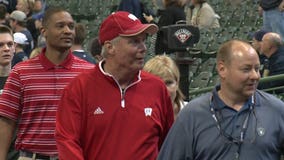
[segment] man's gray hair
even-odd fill
[[[108,56],[107,50],[105,45],[103,45],[102,48],[101,54],[103,58],[107,58]],[[122,38],[119,36],[110,41],[111,44],[115,44]]]

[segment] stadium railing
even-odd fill
[[[191,90],[190,90],[189,94],[189,98],[190,100],[194,97],[198,96],[204,93],[211,92],[214,88],[214,86],[209,86],[211,87],[206,87],[201,89]],[[280,74],[280,75],[271,76],[262,78],[260,79],[259,84],[268,82],[282,80],[284,81],[284,74]],[[283,89],[284,87],[284,86],[278,86],[276,87],[264,89],[262,90],[265,91],[272,91],[280,89]]]

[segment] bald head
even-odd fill
[[[226,42],[220,46],[220,47],[217,54],[217,62],[221,61],[225,63],[226,64],[230,64],[234,57],[237,56],[241,56],[244,54],[249,54],[253,55],[254,53],[257,57],[257,53],[251,45],[245,42],[238,40],[231,40],[227,42]]]
[[[264,35],[262,40],[265,41],[265,40],[267,41],[273,46],[277,47],[277,48],[281,46],[282,44],[282,40],[279,34],[271,32],[268,33]]]
[[[280,46],[282,46],[282,40],[279,34],[270,32],[266,34],[265,34],[262,39],[261,47],[261,51],[265,56],[269,58],[269,57],[277,51]]]

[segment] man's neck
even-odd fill
[[[137,74],[125,69],[121,69],[120,67],[116,67],[113,65],[106,64],[106,61],[103,65],[104,72],[105,72],[111,75],[116,79],[120,86],[120,87],[124,89],[125,88],[132,83],[132,82],[134,78]]]
[[[0,77],[7,77],[9,74],[11,70],[11,63],[5,66],[0,65]]]
[[[236,110],[237,111],[239,111],[245,103],[247,100],[246,98],[238,96],[239,95],[235,95],[229,92],[227,92],[224,90],[219,90],[218,93],[219,98],[228,106]]]
[[[60,64],[65,60],[69,53],[69,50],[62,50],[62,51],[54,49],[50,47],[47,47],[46,50],[45,55],[49,61],[51,61],[53,64],[58,65]]]
[[[268,55],[267,53],[267,58],[269,58],[274,54],[277,52],[278,48],[274,47],[270,49]]]

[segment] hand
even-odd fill
[[[281,12],[283,12],[284,10],[284,0],[282,0],[282,1],[278,7]]]
[[[148,23],[149,23],[154,20],[153,16],[151,15],[147,16],[144,12],[143,15],[143,16]]]

